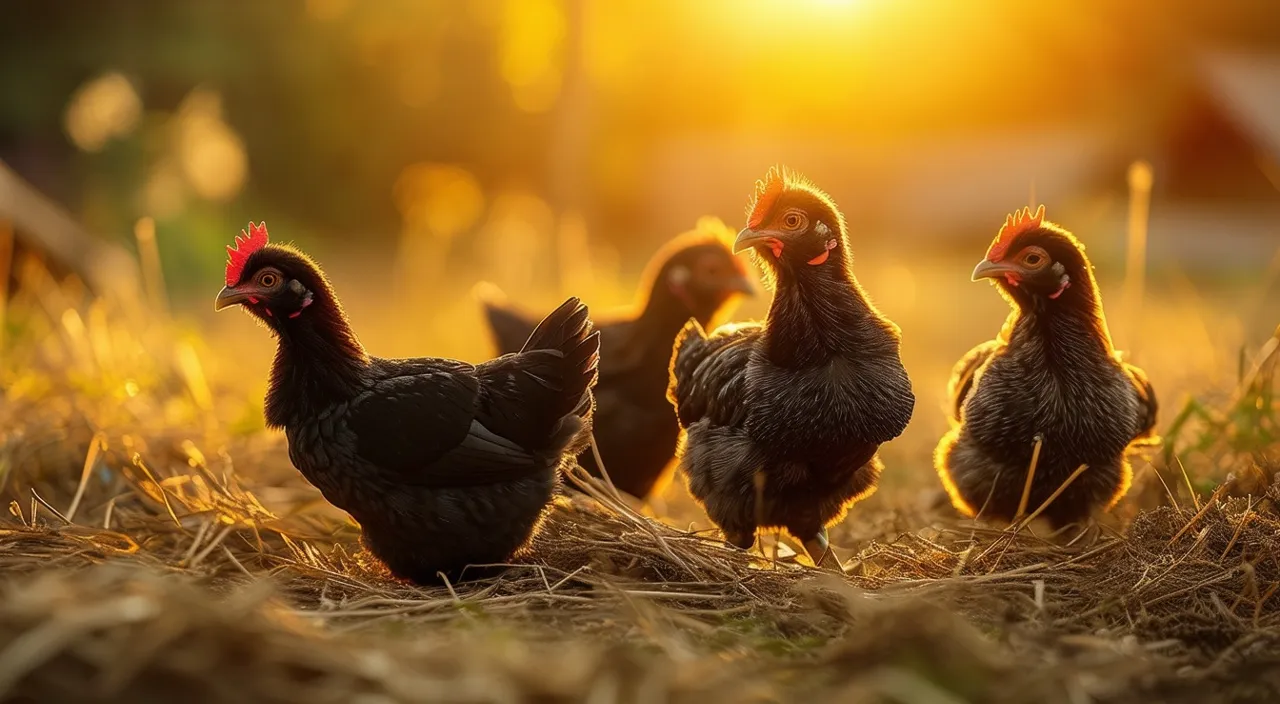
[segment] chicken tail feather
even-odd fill
[[[593,330],[587,307],[577,298],[571,297],[539,323],[522,348],[521,353],[538,351],[549,352],[559,358],[560,383],[564,401],[563,413],[586,417],[591,413],[590,391],[596,382],[599,353],[599,333]]]

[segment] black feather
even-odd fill
[[[594,390],[596,405],[593,426],[599,452],[612,481],[621,490],[642,498],[664,485],[678,441],[679,426],[665,397],[673,339],[691,317],[707,325],[745,285],[742,269],[724,244],[703,235],[680,237],[653,258],[645,287],[646,298],[638,316],[618,318],[597,324],[601,339],[600,379]],[[486,317],[500,352],[518,350],[533,331],[534,319],[491,298],[483,302]],[[579,457],[580,464],[595,476],[602,475],[591,452],[586,450]]]
[[[915,399],[899,354],[898,330],[869,303],[850,270],[843,219],[828,198],[808,185],[795,185],[779,199],[773,210],[802,209],[811,228],[803,235],[789,237],[781,256],[766,248],[761,254],[776,284],[776,293],[765,323],[725,326],[708,335],[695,323],[688,324],[676,342],[669,395],[686,435],[679,461],[690,489],[732,544],[749,547],[759,528],[780,527],[805,540],[816,538],[826,526],[841,519],[851,504],[874,489],[881,467],[874,455],[881,444],[901,434],[912,414]],[[836,236],[838,247],[828,244]]]
[[[1049,223],[1019,236],[1011,245],[1007,259],[1016,260],[1019,252],[1033,245],[1044,250],[1059,269],[1044,267],[1044,277],[1029,276],[1016,285],[1006,280],[996,282],[1013,307],[1000,336],[975,348],[957,364],[950,386],[956,409],[953,427],[935,451],[935,465],[957,508],[966,514],[1007,521],[1016,518],[1037,438],[1041,439],[1041,449],[1026,506],[1028,513],[1040,507],[1082,464],[1088,467],[1042,514],[1057,527],[1073,523],[1118,500],[1128,488],[1132,473],[1125,451],[1136,439],[1154,440],[1157,406],[1154,392],[1142,371],[1122,362],[1111,344],[1090,263],[1075,238]],[[1070,285],[1062,289],[1063,273]]]
[[[962,409],[973,387],[976,374],[986,363],[999,347],[997,341],[991,340],[979,344],[964,355],[954,367],[948,383],[947,397],[950,401],[949,407],[951,418],[956,421],[960,420]]]
[[[351,514],[361,526],[365,545],[397,575],[417,581],[435,581],[438,571],[456,576],[465,566],[505,562],[530,542],[559,483],[559,470],[584,444],[590,421],[599,342],[584,305],[572,298],[540,323],[522,351],[477,365],[437,358],[387,360],[365,355],[322,274],[309,260],[295,252],[269,245],[248,267],[272,266],[313,291],[313,303],[291,316],[281,309],[263,316],[280,338],[266,410],[271,423],[285,428],[292,463],[330,502]],[[260,304],[268,308],[287,304],[269,297]]]

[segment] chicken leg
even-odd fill
[[[830,549],[827,529],[823,526],[815,535],[802,541],[804,546],[815,566],[819,568],[843,572],[843,568],[839,560]]]

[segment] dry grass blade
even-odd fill
[[[1236,544],[1248,523],[1254,516],[1253,512],[1256,504],[1251,501],[1243,515],[1237,522],[1236,528],[1226,546],[1219,557],[1219,561],[1225,559],[1232,549]]]
[[[1169,501],[1169,506],[1180,509],[1180,505],[1175,494],[1164,477],[1162,472],[1155,468],[1154,464],[1148,463],[1146,466],[1150,468],[1162,486]]]
[[[64,524],[70,524],[70,521],[59,511],[33,489],[32,488],[31,493],[33,503],[31,512],[33,523],[37,515],[36,503],[42,506]]]
[[[1015,516],[1015,520],[1022,518],[1025,514],[1027,508],[1043,442],[1043,436],[1037,435],[1035,439],[1032,456],[1029,465],[1022,493]]]
[[[103,434],[97,433],[89,444],[89,449],[86,455],[79,482],[74,496],[70,505],[65,514],[67,522],[73,522],[85,492],[91,473],[96,465],[101,451],[105,449],[106,439]]]
[[[1137,352],[1139,348],[1138,324],[1141,319],[1145,294],[1147,247],[1147,237],[1150,215],[1150,202],[1155,172],[1149,162],[1139,160],[1132,163],[1128,172],[1129,194],[1129,204],[1126,257],[1126,269],[1124,285],[1125,311],[1131,327],[1128,346],[1131,352]]]
[[[592,497],[633,522],[636,526],[650,535],[659,545],[665,554],[688,574],[696,579],[701,579],[700,575],[672,550],[661,532],[666,528],[660,528],[647,518],[637,513],[622,500],[615,489],[610,492],[599,488],[599,482],[585,473],[580,467],[575,466],[570,472],[576,486]]]
[[[1216,503],[1234,481],[1234,477],[1228,477],[1227,481],[1220,485],[1214,492],[1202,508],[1170,539],[1169,543],[1170,547],[1198,522]]]
[[[1278,327],[1260,350],[1249,370],[1237,385],[1227,406],[1231,407],[1237,405],[1256,383],[1264,370],[1273,360],[1280,349],[1280,327]]]
[[[1184,481],[1184,484],[1188,492],[1191,497],[1195,507],[1198,511],[1202,509],[1198,495],[1193,486],[1189,475],[1185,467],[1180,458],[1175,455],[1174,459],[1179,468],[1180,473]]]
[[[1070,475],[1067,478],[1038,508],[1019,522],[1015,524],[1014,533],[1019,532],[1042,514],[1074,481],[1089,468],[1087,465],[1081,465]]]
[[[156,235],[155,220],[149,217],[142,217],[135,223],[134,232],[140,258],[145,291],[154,310],[161,314],[166,314],[168,309],[168,298]]]
[[[589,444],[593,459],[600,471],[602,476],[603,482],[612,499],[621,504],[626,503],[621,493],[614,484],[608,472],[601,455],[593,432],[588,434]]]

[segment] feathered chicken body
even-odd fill
[[[1028,513],[1038,508],[1083,465],[1087,467],[1042,514],[1058,527],[1087,518],[1094,510],[1111,505],[1125,493],[1132,477],[1125,450],[1136,441],[1154,441],[1157,401],[1143,371],[1122,361],[1111,344],[1091,266],[1079,242],[1066,230],[1043,220],[1043,206],[1033,215],[1029,209],[1009,217],[972,277],[992,279],[1013,308],[998,338],[975,347],[957,364],[949,387],[954,425],[935,451],[936,467],[956,507],[965,514],[1007,521],[1015,519],[1020,507]],[[1023,498],[1037,438],[1041,444],[1029,494]]]
[[[706,230],[724,228],[718,221],[701,223],[698,231],[676,238],[654,256],[646,276],[646,297],[637,316],[597,322],[601,338],[600,378],[593,392],[596,400],[593,428],[599,452],[612,481],[619,489],[643,499],[664,485],[680,431],[666,393],[673,340],[691,317],[705,326],[723,312],[736,297],[754,292],[745,270],[720,238]],[[527,339],[537,320],[492,299],[483,301],[487,318],[500,352],[518,351]],[[589,450],[578,458],[582,466],[597,477],[601,474]]]
[[[437,358],[386,360],[365,354],[327,280],[316,264],[294,248],[267,243],[265,226],[250,226],[252,234],[236,241],[216,308],[239,304],[269,327],[279,340],[265,407],[268,425],[285,429],[291,462],[334,505],[348,512],[361,526],[365,544],[395,575],[421,582],[436,580],[438,572],[455,574],[465,566],[504,562],[531,541],[558,484],[560,467],[582,448],[590,421],[598,345],[584,306],[572,298],[539,324],[520,352],[477,365]]]
[[[870,304],[852,273],[844,220],[830,198],[806,181],[775,168],[759,185],[747,227],[738,236],[735,250],[753,249],[775,285],[775,295],[765,322],[725,326],[708,335],[692,320],[676,341],[669,394],[686,437],[679,460],[690,489],[731,543],[746,548],[753,544],[758,528],[782,527],[802,540],[816,563],[827,553],[826,526],[842,518],[850,505],[873,490],[881,468],[875,453],[881,444],[900,435],[912,415],[915,397],[899,356],[899,330]]]

